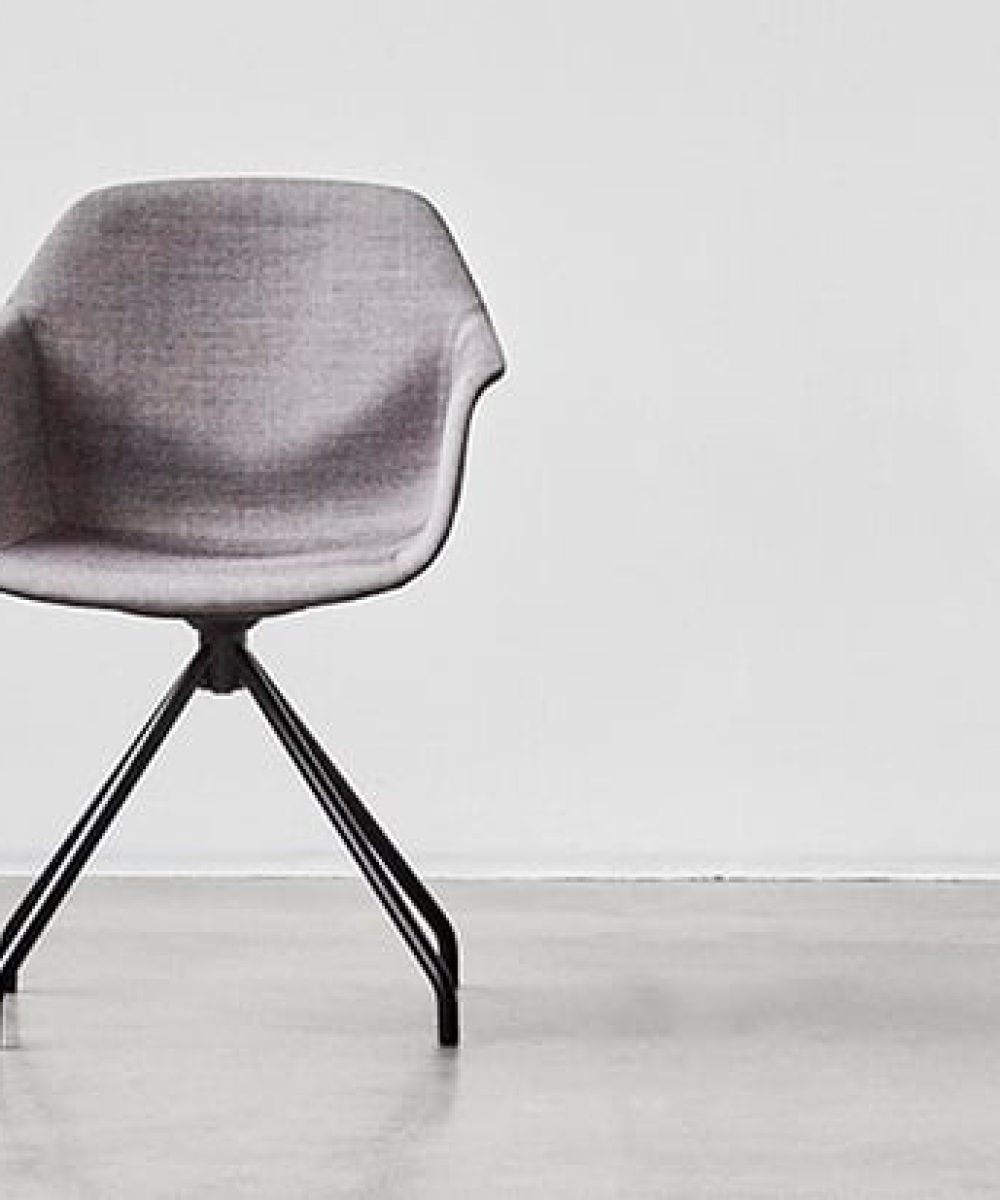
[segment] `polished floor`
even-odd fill
[[[24,974],[22,993],[6,1003],[0,1063],[0,1194],[4,1200],[190,1198],[483,1200],[487,1198],[753,1200],[1000,1197],[1000,886],[974,884],[450,883],[438,888],[464,933],[468,985],[463,991],[465,1045],[458,1052],[435,1049],[430,993],[359,883],[315,880],[225,881],[85,879]],[[11,904],[23,882],[0,879],[0,902]]]

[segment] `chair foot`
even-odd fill
[[[457,1047],[460,1043],[459,1010],[456,996],[453,990],[450,995],[438,996],[438,1037],[439,1045],[444,1048]]]

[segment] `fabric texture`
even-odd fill
[[[16,312],[3,309],[0,313],[0,550],[52,525],[54,516],[49,486],[42,421],[41,397],[35,352],[27,325]]]
[[[402,189],[338,182],[260,179],[222,179],[131,184],[94,192],[72,207],[48,238],[0,318],[0,589],[41,599],[176,616],[259,615],[355,597],[398,586],[429,565],[447,535],[458,497],[469,418],[477,396],[504,371],[502,354],[479,294],[442,220],[426,199]]]

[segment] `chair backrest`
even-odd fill
[[[440,216],[422,197],[404,190],[373,185],[303,180],[223,179],[130,184],[94,192],[75,205],[54,229],[11,298],[31,328],[38,351],[56,512],[62,522],[156,541],[252,552],[408,536],[432,507],[448,399],[448,356],[457,331],[470,320],[480,320],[500,371],[503,361],[475,286]]]

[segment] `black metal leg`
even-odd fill
[[[4,954],[19,933],[44,894],[51,885],[74,848],[100,809],[108,795],[167,702],[165,697],[145,724],[91,803],[85,809],[43,871],[33,883],[7,922],[0,936],[0,958]]]
[[[429,980],[437,1000],[439,1042],[445,1046],[457,1046],[459,1039],[458,1008],[454,977],[442,953],[438,952],[407,906],[401,887],[376,850],[368,828],[358,819],[354,807],[347,803],[328,774],[323,755],[318,755],[315,739],[308,735],[301,720],[252,656],[243,649],[241,659],[243,680],[268,722],[299,770],[326,815],[336,829],[349,852]]]
[[[0,997],[17,989],[18,971],[105,835],[149,763],[203,679],[209,658],[208,652],[203,648],[194,657],[151,716],[98,794],[84,812],[9,920],[0,939]]]
[[[406,860],[312,732],[291,706],[255,656],[245,651],[253,670],[268,688],[275,703],[281,707],[287,720],[307,744],[323,774],[334,799],[346,809],[404,893],[426,922],[434,936],[441,956],[456,987],[460,985],[460,962],[458,938],[447,914]]]
[[[147,721],[94,799],[83,812],[45,868],[33,883],[7,922],[0,936],[0,962],[63,867],[66,861],[101,808],[108,795],[170,697],[165,697]],[[18,989],[18,978],[16,970],[10,969],[0,975],[0,1002],[4,994],[15,994]]]
[[[439,1042],[452,1047],[459,1042],[459,1016],[456,992],[459,972],[458,940],[447,916],[300,717],[246,647],[246,633],[255,621],[236,618],[224,621],[193,621],[201,636],[200,649],[149,719],[15,910],[0,935],[0,998],[17,990],[19,970],[105,836],[139,780],[198,687],[220,694],[248,689],[428,979],[436,995]]]

